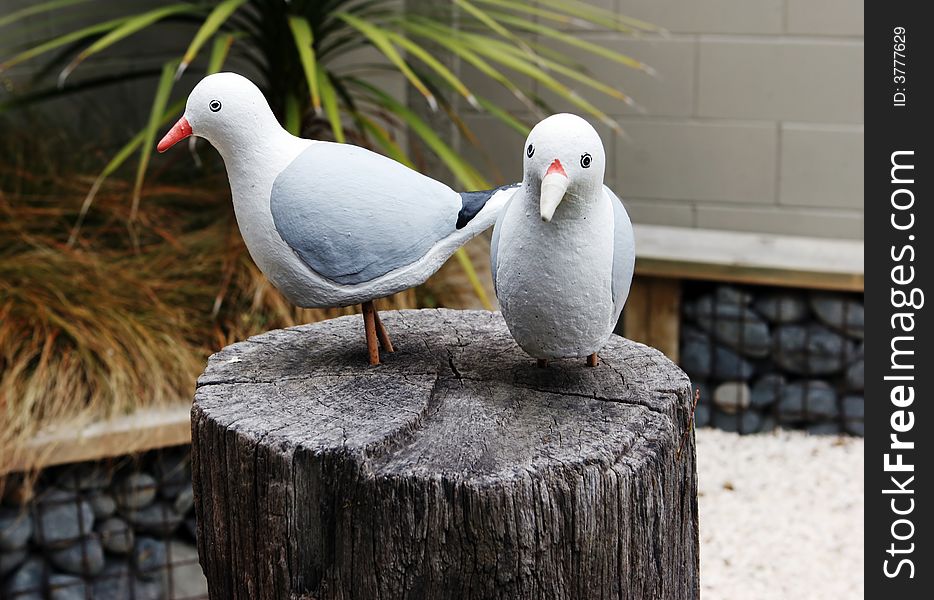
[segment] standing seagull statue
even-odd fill
[[[226,164],[238,226],[252,258],[275,287],[291,302],[302,307],[334,307],[362,303],[370,364],[379,364],[378,342],[388,353],[394,350],[372,301],[425,282],[464,243],[492,225],[514,188],[459,194],[447,186],[386,157],[354,145],[308,140],[292,136],[279,125],[261,91],[250,80],[230,72],[206,76],[190,93],[184,114],[156,147],[161,153],[190,135],[206,138],[219,152]]]
[[[599,135],[589,123],[574,114],[559,114],[546,118],[533,128],[526,140],[523,181],[500,214],[494,229],[491,251],[492,269],[496,291],[508,329],[521,348],[545,367],[548,359],[587,357],[588,366],[597,366],[597,352],[604,346],[615,327],[629,292],[634,268],[634,240],[631,222],[622,202],[604,185],[605,151]]]

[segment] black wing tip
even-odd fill
[[[456,229],[461,229],[465,226],[479,213],[489,200],[496,192],[517,187],[522,183],[515,183],[487,190],[464,192],[459,192],[462,199],[462,207],[458,214],[456,225]]]

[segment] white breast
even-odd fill
[[[614,214],[609,200],[602,192],[598,200],[588,202],[578,211],[562,205],[550,223],[541,221],[536,198],[516,198],[503,219],[497,255],[497,291],[507,325],[518,344],[530,355],[537,358],[562,358],[586,356],[600,349],[613,331],[612,273],[614,250]]]
[[[311,271],[282,239],[276,230],[270,209],[270,196],[273,183],[280,172],[314,141],[288,136],[278,136],[259,151],[253,147],[250,152],[224,154],[224,159],[228,173],[236,217],[240,231],[252,259],[275,287],[290,301],[300,306],[313,306],[330,305],[335,295],[334,285]]]

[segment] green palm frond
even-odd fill
[[[288,22],[295,42],[297,52],[304,71],[310,94],[312,107],[317,112],[321,111],[320,80],[314,48],[314,38],[311,26],[303,16],[289,16]]]
[[[132,204],[130,216],[131,221],[135,220],[139,208],[140,196],[148,165],[161,121],[162,116],[168,103],[172,87],[172,81],[179,64],[179,60],[172,60],[165,64],[157,86],[156,93],[151,109],[149,121],[143,132],[143,137],[140,151],[140,155],[132,197]]]
[[[4,27],[16,23],[21,20],[31,16],[46,13],[73,5],[91,1],[92,0],[50,0],[52,1],[31,5],[7,14],[0,17],[0,27]]]
[[[206,18],[189,45],[182,58],[177,70],[176,78],[177,80],[196,57],[200,49],[221,27],[232,14],[246,2],[246,0],[224,0],[217,5]],[[224,39],[218,36],[217,40]]]
[[[63,86],[67,78],[82,62],[140,31],[162,20],[174,15],[196,12],[197,8],[191,4],[181,3],[155,9],[128,18],[76,55],[60,74],[58,80],[59,87]]]

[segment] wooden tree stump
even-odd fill
[[[657,350],[614,336],[593,369],[582,360],[552,361],[542,370],[514,344],[499,314],[477,311],[424,310],[382,313],[397,349],[377,367],[368,366],[359,315],[263,334],[214,354],[198,383],[192,414],[193,470],[201,561],[214,599],[542,598],[691,599],[699,596],[695,448],[689,425],[692,402],[688,377]]]

